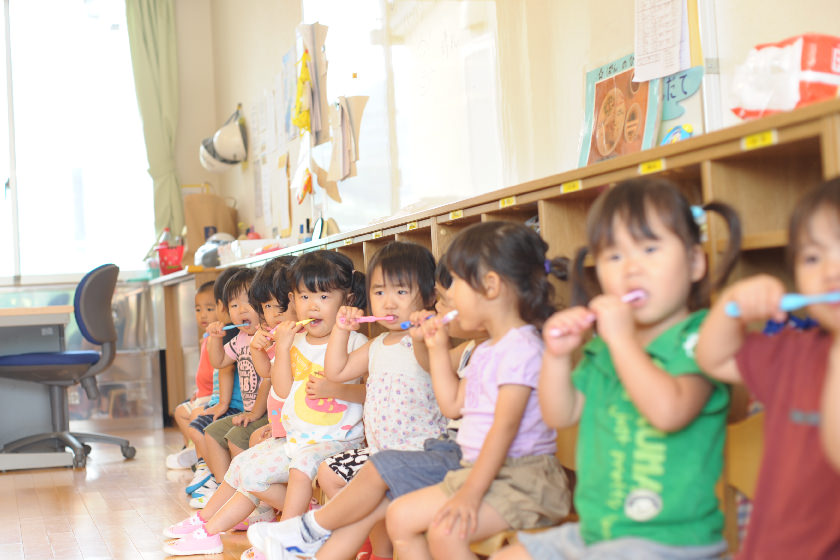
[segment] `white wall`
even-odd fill
[[[203,168],[199,163],[198,152],[200,141],[216,130],[216,110],[215,75],[210,4],[204,0],[178,0],[175,4],[180,99],[178,129],[176,137],[176,173],[181,184],[199,184],[205,181],[218,186],[218,178]]]
[[[342,215],[353,215],[359,225],[381,214],[379,203],[375,215],[366,201],[374,197],[403,197],[389,206],[393,208],[415,202],[419,191],[443,190],[458,198],[534,179],[576,167],[584,109],[585,72],[633,51],[633,2],[629,0],[599,0],[595,2],[569,2],[554,0],[494,0],[489,17],[487,1],[457,2],[437,0],[433,9],[428,0],[382,0],[381,7],[391,15],[409,12],[430,35],[441,30],[427,28],[442,14],[450,13],[465,25],[491,21],[496,28],[490,30],[497,57],[497,89],[491,103],[497,111],[491,129],[482,129],[481,135],[496,134],[500,155],[496,184],[463,178],[476,176],[450,166],[469,164],[450,156],[454,149],[461,154],[464,135],[453,129],[472,125],[466,120],[453,122],[452,113],[410,104],[397,105],[395,110],[413,114],[399,130],[399,166],[407,166],[392,175],[399,184],[390,192],[365,193],[365,182],[380,183],[383,162],[360,162],[360,174],[343,194]],[[200,140],[224,121],[240,101],[247,106],[258,98],[280,69],[280,58],[295,42],[295,25],[302,20],[304,3],[312,14],[325,7],[327,0],[205,0],[177,0],[182,68],[182,109],[178,169],[182,183],[210,181],[224,194],[237,199],[241,220],[265,234],[261,220],[256,220],[252,173],[246,166],[210,178],[198,167],[196,151]],[[728,109],[732,72],[753,45],[811,31],[840,35],[840,3],[836,0],[808,0],[804,2],[744,0],[698,0],[702,3],[712,2],[716,17],[721,76],[721,103],[726,126],[738,122]],[[407,149],[419,125],[444,113],[448,119],[433,126],[439,131],[431,147],[440,149],[441,158],[430,157],[428,145],[421,150]],[[421,176],[420,189],[406,189],[404,173],[412,167],[406,160],[414,156],[425,158],[414,166],[445,164],[441,176]],[[452,92],[453,104],[464,107],[463,84],[453,86],[451,75],[445,82],[428,86]],[[441,56],[441,46],[438,35],[431,46],[418,37],[416,56]],[[357,33],[353,40],[372,43],[379,20]],[[330,72],[341,74],[357,70],[333,55]],[[308,208],[293,203],[296,213],[293,222],[300,223]],[[444,183],[447,171],[460,182],[453,186]],[[376,169],[377,176],[364,177],[365,165]],[[205,44],[209,17],[211,49]],[[387,135],[387,126],[368,133]],[[213,65],[208,69],[208,51],[212,51]],[[296,162],[297,141],[290,147]],[[363,137],[360,142],[363,157],[367,140]],[[208,92],[208,83],[215,83],[214,92]],[[402,116],[394,115],[398,128]],[[376,157],[388,157],[387,149]],[[410,40],[412,33],[401,30]]]

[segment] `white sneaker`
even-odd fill
[[[247,535],[250,542],[256,549],[262,552],[269,558],[287,558],[283,554],[294,554],[311,557],[320,549],[329,537],[328,535],[312,543],[303,540],[301,516],[275,523],[255,523],[248,528]]]
[[[207,480],[203,486],[194,492],[189,504],[193,509],[203,509],[209,501],[218,488],[219,484],[212,477]]]
[[[168,455],[166,459],[166,467],[169,469],[187,469],[197,462],[197,455],[194,447],[186,447],[178,452]]]
[[[185,487],[185,491],[187,494],[191,494],[203,486],[212,476],[211,472],[204,462],[199,462],[193,477],[189,484]]]

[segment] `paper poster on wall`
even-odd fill
[[[283,153],[277,157],[277,166],[267,166],[272,167],[272,171],[276,179],[272,182],[274,186],[272,190],[272,205],[274,216],[274,223],[277,227],[279,237],[284,238],[291,236],[291,199],[289,173],[289,158],[288,153]]]
[[[688,68],[690,64],[688,26],[686,0],[635,0],[635,38],[634,43],[635,65],[635,80],[641,82],[666,76]]]
[[[634,56],[631,54],[588,72],[586,76],[586,108],[579,164],[583,166],[653,147],[656,140],[660,110],[660,80],[645,82],[633,82]]]
[[[261,156],[253,157],[253,172],[255,211],[255,218],[261,218],[263,215],[263,207],[262,203],[263,197],[263,188],[261,168]]]
[[[274,227],[274,214],[272,206],[272,193],[276,187],[277,178],[275,173],[273,173],[273,167],[270,163],[274,154],[269,154],[261,158],[261,165],[259,171],[262,176],[262,200],[260,202],[263,208],[264,222],[267,231],[272,231]]]
[[[282,69],[276,80],[275,90],[278,92],[278,115],[279,119],[282,124],[282,128],[279,127],[281,143],[287,143],[292,141],[299,136],[299,132],[296,126],[292,122],[292,113],[296,88],[296,64],[295,51],[294,47],[282,56]]]

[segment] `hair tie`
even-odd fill
[[[701,206],[692,205],[691,208],[692,215],[695,221],[699,225],[705,224],[706,219],[706,210]]]
[[[551,261],[549,259],[545,259],[544,263],[544,267],[546,274],[550,274],[551,273],[552,265]]]

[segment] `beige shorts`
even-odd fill
[[[503,517],[513,530],[544,527],[555,525],[568,515],[571,504],[571,495],[565,473],[554,455],[539,455],[507,459],[483,499]],[[472,469],[471,464],[463,463],[465,468],[449,472],[439,486],[448,496],[452,495],[464,484]]]

